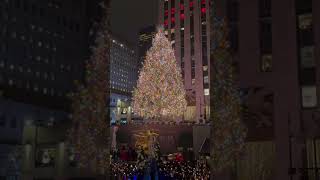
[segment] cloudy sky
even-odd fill
[[[112,30],[115,34],[119,35],[121,39],[124,39],[132,43],[137,44],[137,34],[140,28],[151,24],[155,24],[157,22],[158,12],[158,5],[157,0],[111,0],[111,22]]]

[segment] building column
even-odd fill
[[[33,180],[33,163],[35,158],[34,155],[34,147],[30,144],[25,144],[23,148],[22,165],[22,173],[21,178],[24,180]]]
[[[273,41],[272,56],[274,65],[273,67],[272,80],[275,80],[271,83],[274,87],[275,93],[275,102],[274,113],[275,131],[276,161],[274,162],[275,168],[275,180],[299,180],[301,176],[299,169],[303,167],[302,151],[304,147],[296,140],[301,132],[301,106],[300,98],[301,96],[298,76],[299,72],[298,71],[299,67],[297,53],[297,35],[295,3],[295,0],[281,0],[283,1],[272,0],[272,31]],[[291,168],[295,168],[295,172],[290,172]]]
[[[57,176],[56,180],[63,180],[65,175],[64,172],[66,167],[65,164],[66,164],[65,161],[66,158],[65,151],[66,153],[65,148],[66,150],[65,146],[66,146],[64,142],[60,142],[57,146],[57,152],[56,163],[57,161],[56,166],[56,170]]]

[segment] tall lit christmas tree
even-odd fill
[[[163,31],[160,27],[153,41],[152,46],[148,51],[140,73],[138,83],[133,95],[133,102],[134,112],[146,119],[150,119],[173,120],[178,117],[182,116],[186,109],[187,103],[185,99],[186,95],[182,79],[181,70],[177,64],[171,44],[165,36]]]
[[[241,114],[240,98],[238,90],[234,81],[234,73],[232,65],[232,54],[229,47],[228,36],[228,30],[225,18],[214,17],[213,22],[213,28],[214,30],[212,35],[213,39],[211,55],[212,60],[211,67],[212,70],[211,77],[212,86],[210,95],[212,93],[211,102],[211,117],[212,121],[211,138],[211,166],[213,170],[213,173],[220,172],[233,165],[234,162],[239,155],[244,149],[246,134],[246,128],[241,120]]]
[[[78,92],[72,95],[73,105],[72,104],[73,112],[73,124],[69,134],[69,142],[74,148],[79,165],[84,168],[90,168],[94,173],[103,174],[108,174],[108,170],[110,165],[110,126],[108,112],[108,104],[107,97],[108,99],[109,75],[109,45],[110,39],[108,31],[109,25],[109,19],[108,10],[109,0],[104,0],[101,5],[103,10],[103,17],[100,23],[98,23],[96,28],[98,29],[96,36],[95,45],[92,50],[92,55],[87,63],[85,85],[79,85]]]

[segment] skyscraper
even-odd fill
[[[138,63],[138,69],[139,71],[142,67],[142,64],[144,60],[146,53],[148,50],[152,45],[152,41],[154,36],[155,36],[156,32],[156,27],[153,25],[151,25],[144,28],[139,31],[139,35],[138,54],[139,58]]]
[[[160,16],[159,23],[164,27],[165,33],[171,42],[174,49],[177,61],[182,70],[182,74],[184,81],[185,87],[187,91],[189,103],[189,107],[194,107],[191,114],[196,114],[191,119],[199,122],[208,119],[209,113],[209,69],[210,65],[209,58],[209,20],[209,0],[203,0],[199,1],[195,0],[160,0]]]
[[[111,123],[115,123],[116,121],[121,119],[123,122],[127,122],[129,113],[131,113],[131,109],[130,104],[133,90],[136,85],[138,75],[137,64],[138,59],[137,54],[133,47],[131,45],[113,34],[111,36],[110,59],[110,90],[111,92],[110,97],[111,119]]]

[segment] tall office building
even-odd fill
[[[228,0],[226,1],[215,1],[213,10],[220,17],[227,17],[229,26],[231,47],[234,58],[234,66],[237,71],[238,83],[241,90],[241,97],[243,105],[243,121],[247,124],[248,130],[247,146],[246,151],[247,156],[239,160],[238,164],[241,164],[235,172],[236,178],[231,178],[240,180],[245,179],[273,179],[277,180],[304,179],[314,180],[319,179],[319,159],[320,155],[319,140],[320,125],[319,100],[319,76],[320,40],[320,0],[260,0],[256,1],[246,0]],[[257,165],[264,167],[263,171],[257,170]],[[260,172],[269,172],[266,174]]]
[[[72,1],[53,1],[49,0],[43,1],[22,0],[10,1],[6,0],[1,2],[1,16],[0,20],[1,26],[1,35],[0,86],[3,91],[3,96],[25,103],[57,108],[63,108],[66,104],[66,95],[74,90],[74,81],[78,80],[82,81],[84,74],[84,60],[89,56],[89,31],[90,25],[94,19],[95,9],[97,9],[97,2],[83,0],[78,2]]]
[[[49,127],[45,132],[53,131],[50,127],[56,124],[69,118],[68,113],[70,109],[70,102],[66,96],[75,90],[75,81],[84,81],[84,61],[89,58],[90,52],[89,46],[92,42],[94,33],[90,33],[92,23],[100,17],[99,4],[99,0],[81,0],[77,1],[47,0],[2,0],[0,6],[0,99],[0,178],[19,179],[19,171],[13,169],[14,165],[10,165],[8,170],[8,154],[13,150],[16,145],[29,144],[30,150],[36,153],[40,153],[43,149],[50,147],[55,147],[54,141],[50,141],[55,137],[38,138],[43,135],[42,133],[44,128],[39,127],[38,133],[38,126],[42,126]],[[36,173],[43,165],[32,165],[41,163],[41,155],[38,157],[31,156],[28,160],[28,170],[30,179],[39,178],[39,173]],[[44,166],[54,167],[54,160]],[[23,131],[29,137],[24,137]],[[61,135],[66,132],[60,132]],[[41,142],[37,141],[42,138]],[[35,148],[38,143],[40,144]]]
[[[142,64],[145,58],[146,54],[146,53],[152,45],[152,41],[155,35],[157,30],[156,29],[155,25],[150,25],[140,30],[139,33],[138,56],[139,56],[138,63],[138,69],[139,71],[142,67]]]
[[[124,41],[123,41],[116,37],[117,36],[112,35],[111,38],[112,40],[110,50],[110,81],[111,91],[114,92],[121,94],[126,94],[131,95],[132,92],[136,84],[137,78],[137,54],[134,48]]]
[[[195,115],[192,119],[199,122],[208,119],[209,113],[209,71],[210,64],[209,59],[209,28],[209,0],[160,0],[160,16],[159,23],[164,26],[165,33],[171,42],[174,49],[178,64],[181,68],[185,86],[188,96],[189,106],[194,106]]]
[[[114,35],[111,35],[110,60],[110,90],[111,92],[110,97],[111,119],[111,123],[115,123],[117,120],[121,120],[125,122],[129,121],[127,117],[128,114],[131,113],[131,106],[130,108],[131,103],[132,93],[136,84],[138,76],[137,64],[138,60],[136,51],[133,46]]]

